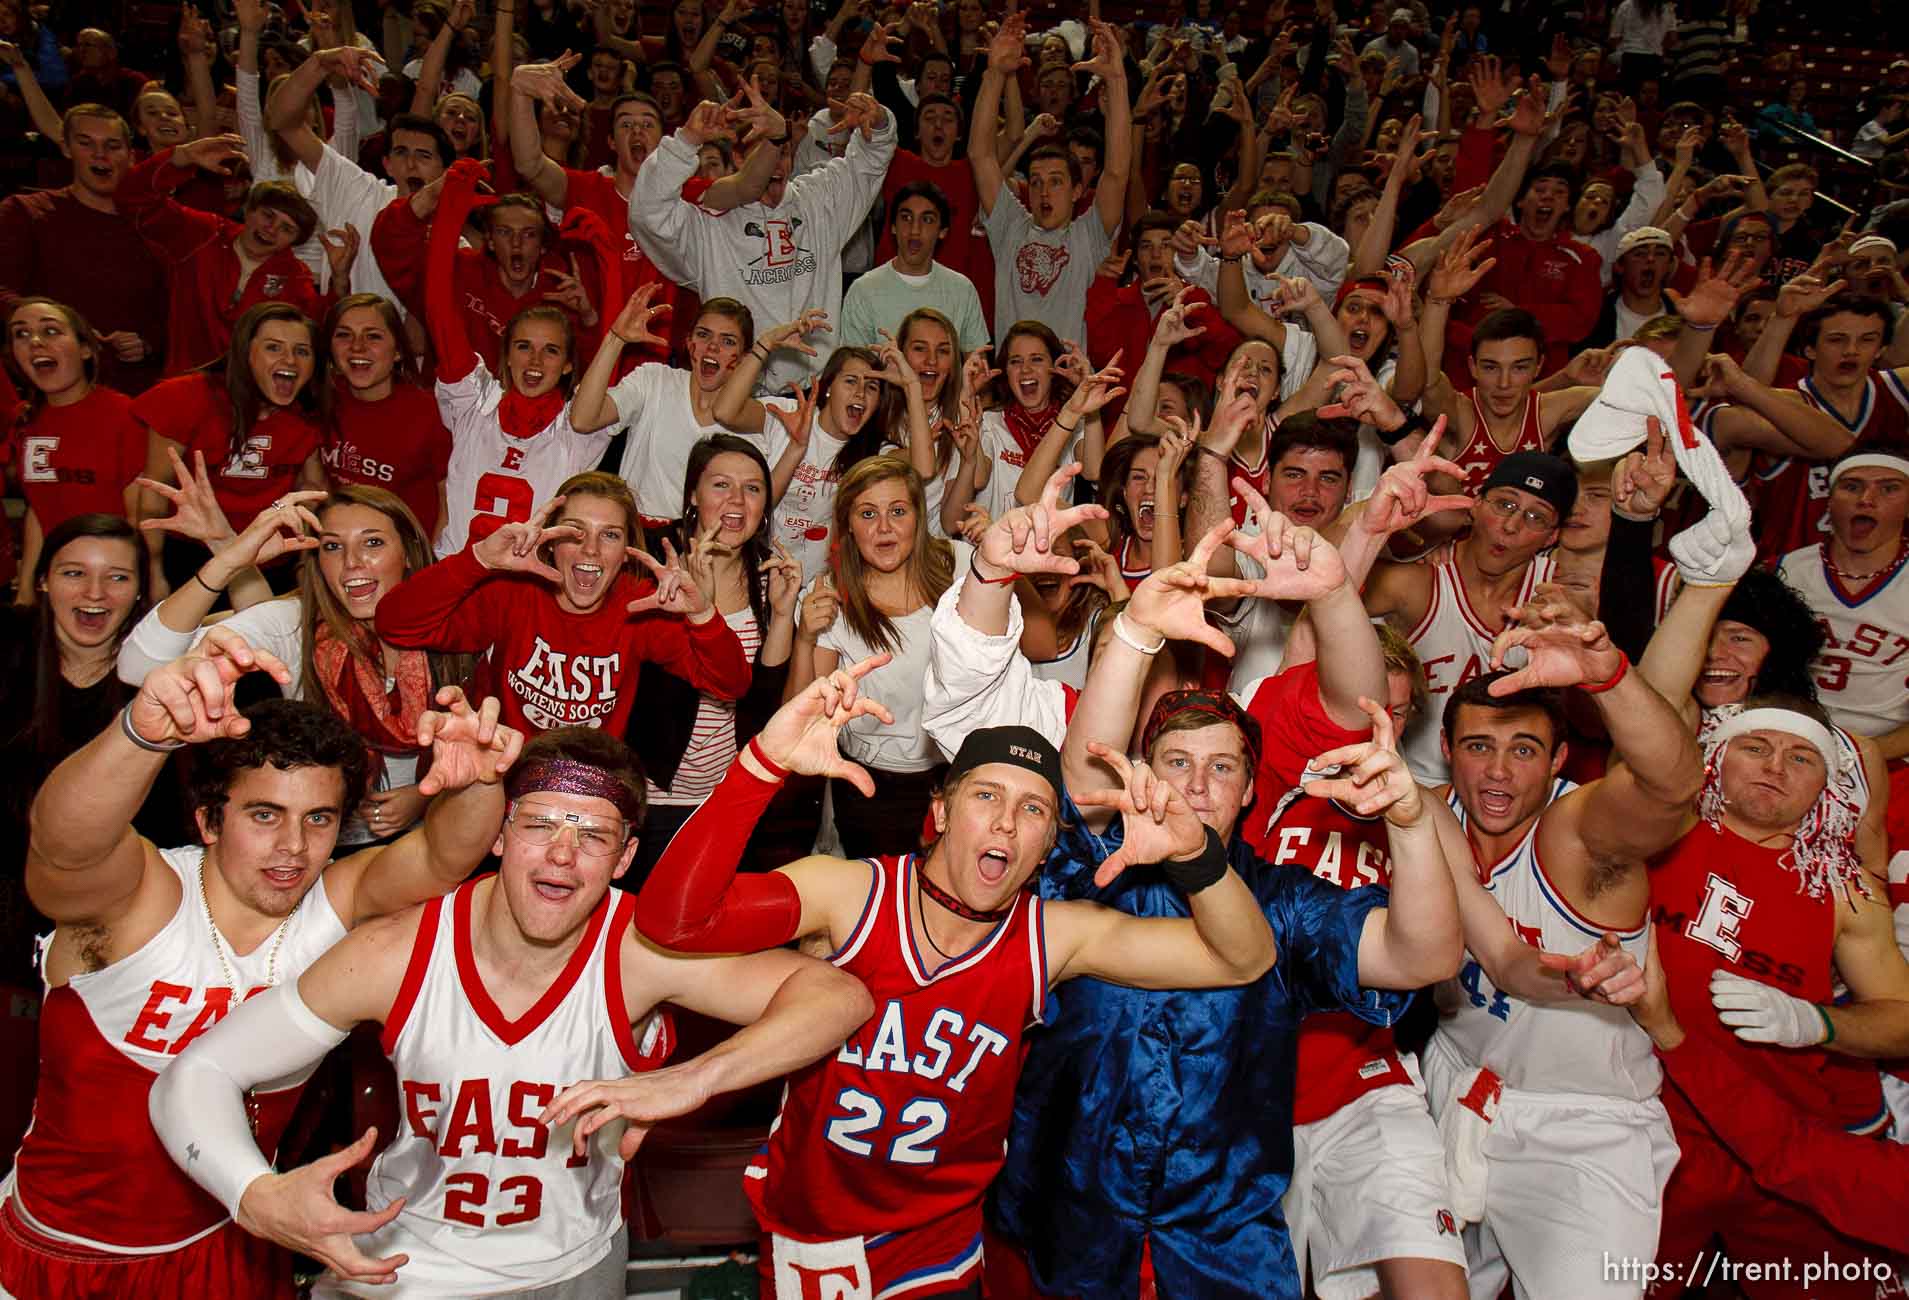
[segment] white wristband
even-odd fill
[[[1159,653],[1165,646],[1167,639],[1163,634],[1157,643],[1150,648],[1142,645],[1128,632],[1123,612],[1116,614],[1113,624],[1114,635],[1123,643],[1138,654],[1149,656]]]
[[[348,1036],[312,1012],[301,999],[294,979],[247,1000],[196,1041],[157,1077],[149,1093],[149,1117],[158,1136],[178,1166],[235,1216],[245,1189],[257,1178],[273,1171],[259,1149],[243,1102],[246,1089],[295,1075],[315,1064]]]

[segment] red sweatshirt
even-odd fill
[[[1087,296],[1087,352],[1094,368],[1106,367],[1116,351],[1122,352],[1121,365],[1130,378],[1144,362],[1156,323],[1142,295],[1138,281],[1120,287],[1108,277],[1097,276],[1091,281]],[[1221,318],[1217,306],[1204,289],[1194,288],[1189,301],[1208,304],[1206,310],[1195,315],[1191,323],[1204,327],[1205,332],[1171,349],[1165,370],[1192,373],[1212,390],[1241,334]],[[1116,398],[1102,413],[1103,426],[1110,432],[1124,410],[1126,397]]]
[[[19,474],[27,501],[45,533],[72,517],[89,511],[124,516],[124,488],[145,471],[148,443],[144,427],[133,417],[133,400],[113,389],[96,385],[83,399],[68,406],[44,405],[20,435]]]
[[[666,278],[644,252],[630,231],[628,199],[616,191],[613,176],[597,170],[566,169],[566,213],[577,208],[595,213],[610,232],[621,232],[621,287],[625,295],[653,282],[661,286],[651,305],[670,305],[673,311],[667,321],[657,321],[657,332],[666,339],[685,338],[696,313],[696,296]],[[618,378],[645,361],[668,362],[670,347],[646,345],[641,348],[626,348],[618,368]],[[684,200],[695,203],[711,183],[694,176],[684,185]],[[599,314],[613,320],[622,304],[617,304],[607,312],[599,306]]]
[[[491,371],[498,374],[502,339],[509,322],[520,310],[539,305],[554,305],[544,295],[554,287],[550,277],[540,273],[524,296],[514,295],[505,285],[497,262],[487,251],[461,246],[456,249],[453,290],[464,335]],[[426,294],[427,249],[431,225],[416,216],[407,197],[400,194],[376,216],[371,234],[372,250],[391,287],[409,314],[431,322],[435,336],[437,323],[431,319]],[[613,320],[622,303],[608,309],[598,302],[599,328],[588,332],[569,309],[577,344],[578,372],[587,365],[601,334],[602,322]],[[541,271],[569,274],[568,249],[560,250],[555,239],[548,242],[540,263]],[[592,271],[593,255],[578,256],[586,291],[596,300],[600,276]]]
[[[260,302],[285,301],[316,321],[322,320],[333,298],[320,292],[309,270],[288,247],[260,263],[241,286],[241,260],[232,246],[244,227],[223,217],[189,208],[171,197],[170,191],[185,185],[196,171],[171,166],[172,150],[166,148],[128,172],[116,192],[115,203],[168,268],[170,296],[166,374],[175,375],[225,357],[238,318]]]
[[[550,584],[536,577],[487,571],[469,548],[412,575],[380,602],[375,621],[379,635],[394,646],[489,654],[491,683],[501,698],[503,722],[532,735],[569,724],[601,727],[618,736],[624,734],[642,660],[658,663],[700,690],[724,700],[740,699],[751,683],[751,666],[737,637],[720,616],[699,624],[665,613],[627,614],[625,606],[655,584],[620,572],[603,603],[587,615],[562,609]]]

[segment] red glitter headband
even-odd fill
[[[562,757],[548,757],[517,763],[506,778],[506,792],[512,801],[534,793],[553,792],[601,798],[611,802],[632,828],[640,820],[641,812],[637,798],[624,784],[594,766]]]

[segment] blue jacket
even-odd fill
[[[994,1221],[1008,1237],[1026,1246],[1034,1277],[1044,1290],[1094,1300],[1129,1300],[1137,1293],[1139,1261],[1148,1238],[1161,1295],[1219,1300],[1297,1300],[1303,1294],[1280,1205],[1292,1169],[1291,1115],[1299,1022],[1310,1010],[1343,1009],[1380,1025],[1403,1014],[1412,994],[1364,989],[1358,983],[1358,945],[1366,915],[1389,898],[1384,887],[1341,890],[1299,869],[1270,867],[1236,838],[1230,846],[1231,864],[1255,891],[1279,947],[1276,966],[1255,984],[1239,989],[1163,992],[1130,989],[1088,977],[1056,989],[1021,1073],[1007,1159],[993,1190]],[[1093,871],[1122,841],[1120,821],[1096,837],[1068,799],[1063,807],[1063,829],[1038,885],[1044,898],[1096,900],[1137,916],[1190,916],[1184,896],[1156,872],[1130,868],[1105,891],[1094,887]]]

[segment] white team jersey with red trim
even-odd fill
[[[1439,785],[1449,779],[1449,769],[1439,746],[1445,700],[1456,687],[1490,671],[1491,648],[1499,629],[1489,628],[1472,606],[1461,577],[1453,549],[1448,546],[1422,562],[1432,573],[1432,590],[1426,612],[1406,637],[1420,659],[1429,697],[1428,706],[1405,734],[1401,750],[1415,778],[1424,785]],[[1537,584],[1551,581],[1556,562],[1548,551],[1533,558],[1512,604],[1521,605],[1529,600]]]
[[[1831,462],[1786,456],[1771,459],[1756,470],[1762,485],[1757,500],[1760,527],[1759,558],[1766,560],[1779,558],[1793,550],[1827,540],[1829,529],[1827,514]],[[1796,381],[1795,389],[1807,404],[1836,420],[1853,437],[1852,451],[1909,450],[1909,390],[1891,369],[1877,369],[1866,377],[1854,418],[1845,417],[1809,375]]]
[[[1469,953],[1458,977],[1439,986],[1441,1018],[1436,1034],[1469,1066],[1491,1068],[1509,1088],[1528,1091],[1588,1094],[1645,1100],[1657,1095],[1662,1073],[1649,1039],[1624,1009],[1579,998],[1540,1006],[1510,996],[1497,988]],[[1576,913],[1548,877],[1538,851],[1538,823],[1536,819],[1522,842],[1495,865],[1478,865],[1482,881],[1522,940],[1553,953],[1575,954],[1597,942],[1607,928]],[[1618,933],[1622,945],[1643,966],[1648,948],[1648,918],[1631,930]],[[1558,777],[1552,786],[1551,803],[1577,787],[1573,782]],[[1455,790],[1447,801],[1462,825],[1467,818]]]
[[[146,1115],[151,1082],[183,1049],[226,1015],[235,1003],[202,896],[203,847],[188,846],[160,851],[160,858],[179,876],[182,897],[174,914],[144,946],[102,969],[75,974],[62,987],[48,987],[41,1017],[41,1067],[32,1123],[5,1186],[23,1220],[46,1236],[108,1252],[134,1254],[170,1251],[206,1235],[227,1221],[225,1210],[177,1167],[160,1144]],[[325,893],[322,876],[291,914],[280,941],[275,933],[243,957],[224,947],[226,959],[249,997],[267,987],[268,969],[277,984],[294,980],[347,932]],[[310,1069],[256,1089],[260,1149],[274,1152]]]
[[[1859,735],[1878,736],[1909,720],[1909,575],[1909,563],[1901,563],[1887,576],[1859,592],[1830,570],[1826,544],[1818,543],[1788,553],[1779,564],[1779,574],[1803,599],[1825,632],[1825,643],[1812,668],[1820,701],[1837,725]]]
[[[797,1072],[789,1082],[765,1152],[746,1170],[745,1185],[764,1230],[807,1242],[916,1230],[965,1211],[978,1221],[981,1199],[1003,1160],[1028,1026],[1040,1019],[1048,987],[1042,900],[1025,890],[982,942],[938,969],[915,948],[910,909],[920,860],[913,857],[870,859],[871,889],[855,931],[829,961],[864,981],[878,1009],[838,1052]]]
[[[537,1117],[563,1089],[579,1081],[620,1077],[660,1065],[671,1047],[667,1013],[655,1011],[634,1031],[626,1008],[618,951],[633,914],[634,896],[612,891],[592,913],[571,959],[540,999],[515,1021],[507,1018],[484,986],[471,943],[473,902],[485,876],[424,907],[409,966],[381,1039],[398,1078],[398,1134],[369,1171],[366,1203],[375,1211],[403,1195],[406,1206],[386,1228],[357,1240],[371,1256],[409,1255],[389,1296],[479,1296],[514,1292],[561,1281],[586,1271],[609,1251],[622,1224],[620,1121],[598,1131],[582,1159],[571,1154],[571,1126],[549,1131]]]
[[[1529,391],[1514,445],[1509,451],[1500,449],[1492,437],[1487,415],[1474,390],[1468,395],[1473,411],[1473,431],[1466,443],[1448,458],[1466,470],[1461,490],[1475,495],[1481,492],[1485,481],[1498,464],[1511,454],[1522,452],[1544,452],[1546,448],[1540,418],[1541,394]]]
[[[440,559],[462,550],[469,541],[480,540],[506,523],[529,521],[534,508],[554,496],[558,487],[571,476],[594,467],[602,457],[617,426],[585,435],[572,429],[568,402],[551,424],[527,439],[506,434],[497,417],[505,390],[480,362],[465,379],[435,387],[440,415],[452,434],[453,448],[446,474],[446,514],[433,548]]]

